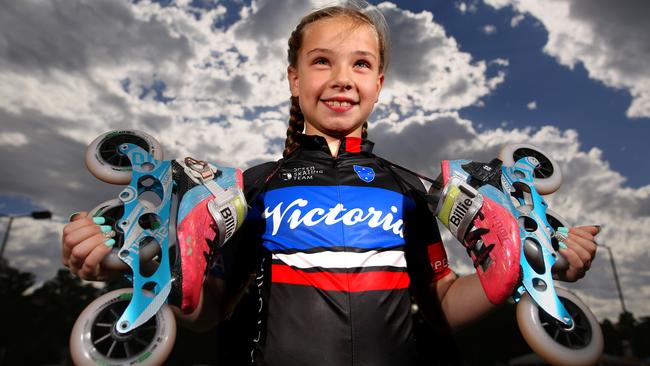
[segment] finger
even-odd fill
[[[92,220],[88,220],[85,225],[79,227],[75,230],[64,233],[62,241],[62,257],[64,264],[69,266],[71,258],[72,251],[85,240],[101,232],[100,227],[92,222]],[[76,224],[81,221],[85,221],[88,219],[82,219],[74,223]]]
[[[570,229],[570,232],[575,232],[575,233],[588,239],[590,238],[593,239],[593,237],[597,235],[600,231],[601,230],[599,226],[578,226]]]
[[[588,253],[590,257],[589,259],[593,259],[596,253],[597,249],[597,245],[594,241],[586,239],[577,235],[569,234],[567,241],[568,240],[569,240],[573,242],[576,246],[578,246],[583,249]]]
[[[100,264],[104,257],[111,252],[111,247],[104,245],[100,245],[93,248],[86,258],[79,273],[80,277],[90,279],[98,279],[100,276]]]
[[[70,224],[74,221],[77,221],[87,216],[87,212],[76,212],[71,215],[69,219],[69,223],[64,226],[62,232],[61,240],[62,246],[62,260],[63,264],[67,266],[67,259],[70,253],[66,251],[64,242],[65,242],[66,235],[75,230],[75,229],[80,224]]]
[[[590,261],[592,258],[591,254],[581,245],[576,241],[580,240],[580,238],[568,238],[565,242],[565,243],[569,249],[574,251],[580,258],[583,263],[587,261]]]
[[[574,251],[580,259],[582,266],[585,271],[589,269],[591,262],[593,258],[590,253],[570,239],[567,239],[566,243],[568,247],[568,249]]]
[[[101,233],[101,229],[99,225],[95,224],[91,220],[90,224],[85,225],[78,228],[77,230],[69,232],[64,238],[64,245],[73,247],[88,238],[96,234]]]
[[[76,220],[65,225],[64,224],[63,233],[64,236],[70,234],[70,233],[75,231],[82,227],[92,225],[96,225],[92,217],[88,216],[83,216],[85,217],[80,217],[76,218]]]
[[[78,220],[87,216],[89,212],[81,211],[80,212],[76,212],[70,215],[68,221],[71,222]]]
[[[566,258],[569,264],[569,269],[567,270],[565,275],[567,280],[574,281],[584,276],[584,272],[580,270],[584,267],[583,262],[576,252],[570,249],[560,249],[560,253]]]
[[[98,233],[84,240],[80,243],[72,248],[69,261],[70,261],[70,268],[79,271],[83,265],[86,258],[93,249],[99,246],[105,246],[104,243],[106,239],[104,235],[100,233]]]

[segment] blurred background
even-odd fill
[[[77,313],[103,289],[71,277],[60,265],[60,231],[69,215],[115,197],[121,188],[102,183],[89,175],[82,161],[86,145],[98,135],[111,129],[141,129],[155,136],[164,145],[166,157],[194,156],[244,168],[281,157],[288,117],[289,95],[286,79],[286,41],[292,29],[305,12],[330,2],[293,0],[206,0],[164,1],[0,0],[0,197],[0,293],[4,331],[0,337],[0,364],[68,364],[67,338]],[[647,21],[650,3],[644,0],[550,0],[543,3],[523,0],[433,1],[406,0],[375,3],[387,18],[392,34],[392,60],[382,95],[370,121],[369,138],[377,143],[376,153],[423,174],[436,177],[440,159],[491,160],[503,144],[525,142],[539,146],[559,162],[565,177],[561,190],[547,198],[551,208],[573,224],[603,224],[598,255],[585,279],[566,286],[579,295],[601,322],[606,336],[606,352],[632,362],[648,361],[650,301],[650,246],[650,161],[646,146],[650,133],[650,25]],[[455,335],[455,343],[467,364],[506,364],[531,352],[519,336],[512,307],[506,306],[482,322]],[[221,330],[202,335],[181,331],[170,364],[213,364],[230,352],[214,345],[227,334],[237,333],[237,325],[224,324]],[[459,244],[445,236],[452,267],[461,274],[471,273],[472,265]]]

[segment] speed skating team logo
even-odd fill
[[[353,168],[356,173],[362,181],[368,183],[374,180],[375,176],[375,173],[373,169],[369,167],[366,167],[358,165],[354,165]]]

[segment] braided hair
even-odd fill
[[[303,17],[292,33],[288,41],[288,61],[290,66],[296,67],[299,50],[302,44],[304,28],[308,25],[322,19],[335,17],[339,16],[346,17],[360,24],[367,24],[371,26],[376,30],[379,42],[380,60],[380,69],[383,73],[387,67],[390,44],[388,36],[388,27],[382,14],[377,10],[364,1],[347,1],[344,5],[331,6],[314,11]],[[303,133],[305,125],[304,117],[299,104],[299,97],[292,96],[290,99],[291,104],[290,107],[289,124],[286,135],[285,148],[282,156],[287,157],[293,153],[299,146],[297,136]],[[362,140],[367,138],[368,121],[364,121],[362,128]]]

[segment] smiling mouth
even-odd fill
[[[347,101],[327,100],[323,100],[323,101],[328,107],[335,108],[348,108],[352,106],[357,104],[358,103]]]

